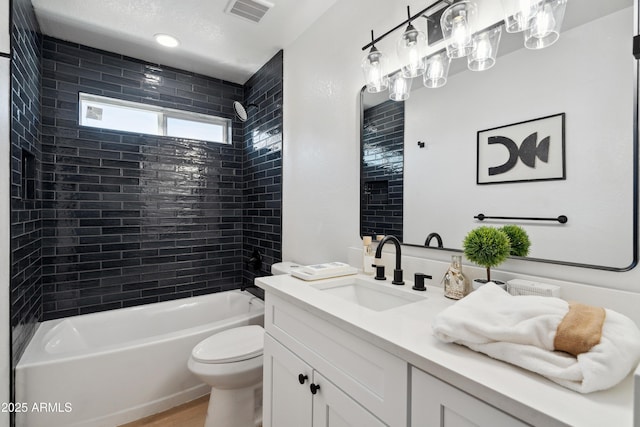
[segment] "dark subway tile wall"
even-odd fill
[[[248,109],[249,119],[245,122],[243,139],[244,143],[243,169],[244,177],[243,239],[243,258],[246,262],[256,250],[262,255],[262,265],[260,272],[246,266],[244,270],[244,283],[252,283],[256,276],[269,274],[271,265],[275,262],[281,261],[282,157],[282,128],[283,124],[282,113],[283,87],[283,51],[280,51],[245,84],[245,105],[256,104]]]
[[[43,320],[191,296],[240,287],[243,274],[243,225],[245,188],[242,123],[234,120],[233,144],[223,144],[95,129],[78,126],[78,91],[232,118],[232,101],[244,99],[244,88],[239,85],[46,37],[43,41],[42,160],[43,237],[42,256]],[[279,209],[273,208],[271,213],[279,216]]]
[[[364,111],[363,160],[362,169],[361,235],[394,235],[402,241],[403,235],[403,200],[404,130],[404,102],[387,101]]]
[[[41,47],[41,39],[38,26],[30,0],[14,0],[12,10],[11,121],[11,157],[10,161],[11,173],[11,277],[10,281],[11,297],[12,361],[14,368],[34,333],[41,313],[41,262],[42,216],[40,200],[41,189],[38,183],[41,172],[41,161],[42,157],[40,137]],[[27,164],[31,170],[30,175],[35,179],[23,180],[27,172]],[[29,192],[25,186],[29,186]]]

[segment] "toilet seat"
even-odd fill
[[[261,326],[255,325],[251,325],[228,329],[213,335],[197,344],[192,351],[192,358],[197,362],[209,364],[219,364],[243,361],[261,356],[263,354],[264,340],[264,330]]]

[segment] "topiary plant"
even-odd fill
[[[531,244],[529,237],[525,230],[521,227],[517,225],[506,225],[501,228],[502,231],[506,233],[509,238],[511,247],[510,255],[524,257],[528,255]]]
[[[472,262],[486,268],[487,272],[487,281],[491,281],[490,274],[490,268],[499,265],[509,256],[511,249],[510,241],[508,235],[503,231],[494,227],[482,226],[470,231],[465,238],[463,242],[464,255]]]

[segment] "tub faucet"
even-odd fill
[[[249,259],[246,263],[247,267],[256,272],[260,272],[262,265],[262,256],[258,250],[254,249]]]
[[[396,252],[396,266],[394,272],[394,276],[392,284],[397,285],[404,285],[403,276],[403,272],[401,268],[401,245],[399,240],[395,236],[389,235],[383,238],[380,242],[376,250],[375,259],[382,259],[382,249],[385,244],[389,241],[393,242],[395,246]],[[380,279],[377,275],[375,279],[383,280],[384,278]]]
[[[439,248],[443,248],[443,244],[441,236],[437,233],[433,232],[427,236],[424,246],[429,247],[432,239],[435,238],[437,242],[437,247]]]

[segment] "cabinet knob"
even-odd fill
[[[308,378],[308,376],[301,373],[301,374],[298,375],[298,380],[300,384],[304,384],[305,382]]]
[[[312,383],[310,385],[310,389],[311,393],[315,395],[320,388],[320,385],[319,385]]]

